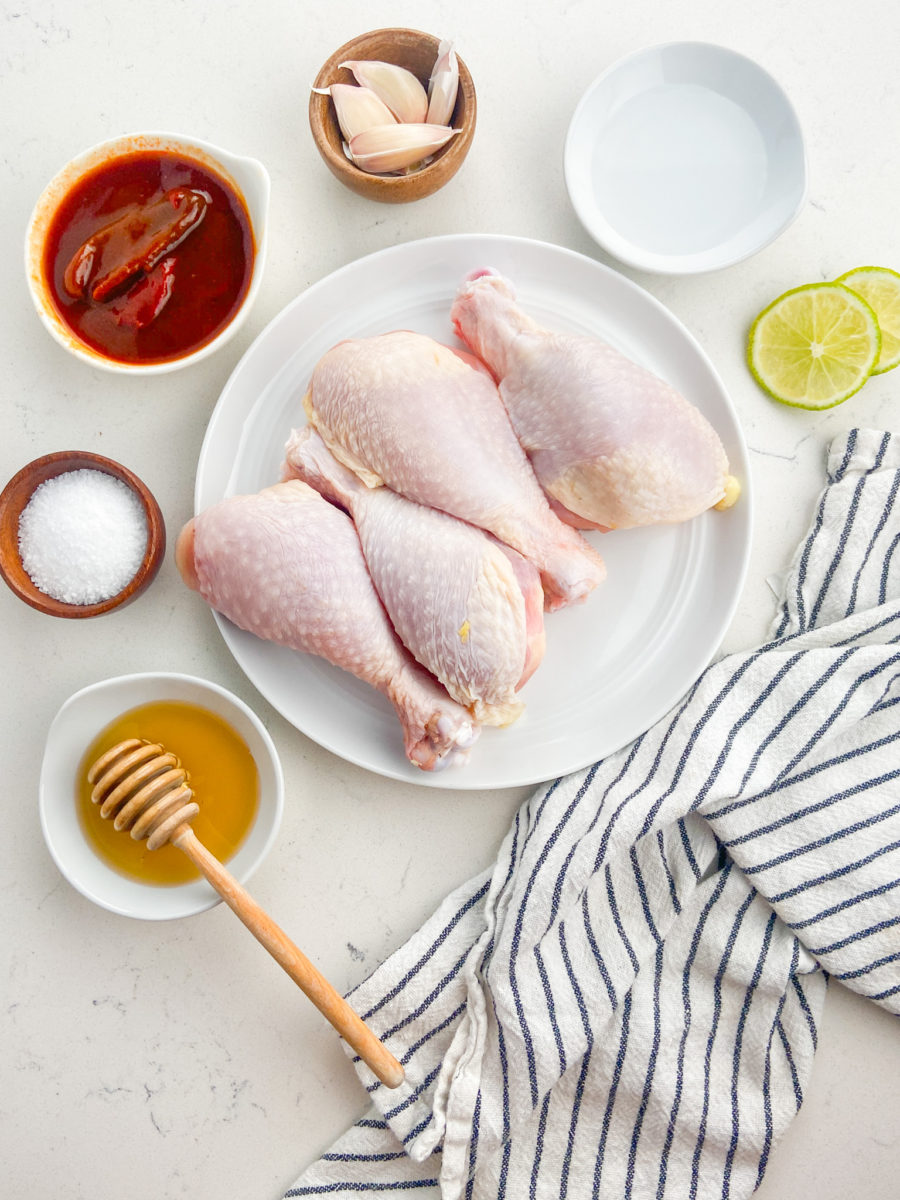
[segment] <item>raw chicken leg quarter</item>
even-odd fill
[[[468,748],[478,736],[469,713],[415,662],[396,637],[370,579],[355,530],[348,516],[298,479],[274,485],[257,494],[230,497],[203,511],[183,528],[176,545],[176,562],[186,583],[235,625],[264,639],[327,659],[385,693],[402,723],[407,757],[415,766],[432,771]]]
[[[485,270],[473,272],[460,289],[450,312],[456,333],[491,370],[518,438],[558,515],[576,527],[613,529],[685,521],[714,506],[726,507],[735,501],[739,489],[718,436],[704,416],[673,387],[598,338],[544,330],[517,305],[512,284],[497,273]]]

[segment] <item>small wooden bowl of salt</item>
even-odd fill
[[[134,473],[113,460],[89,452],[65,451],[48,454],[24,466],[0,492],[0,575],[19,598],[43,613],[62,618],[83,618],[101,615],[128,604],[144,591],[157,574],[165,552],[165,526],[159,506],[149,489]]]

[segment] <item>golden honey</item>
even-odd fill
[[[200,878],[200,872],[180,850],[170,844],[150,852],[145,841],[134,841],[127,831],[116,831],[112,820],[102,818],[98,807],[91,802],[87,770],[98,757],[118,742],[131,737],[157,742],[180,759],[200,811],[190,824],[200,841],[223,863],[237,851],[252,825],[259,803],[259,780],[256,764],[244,740],[223,718],[199,706],[179,701],[157,701],[130,709],[102,730],[89,746],[79,766],[77,803],[80,822],[91,847],[108,864],[126,876],[157,885],[177,885]]]

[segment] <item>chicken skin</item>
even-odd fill
[[[733,501],[736,489],[721,442],[706,418],[673,387],[598,338],[544,330],[517,305],[511,283],[493,271],[475,271],[462,285],[452,306],[451,319],[459,338],[491,369],[518,438],[558,515],[577,527],[607,529],[686,521],[711,507]]]
[[[524,707],[515,694],[540,663],[544,651],[543,596],[538,570],[521,555],[480,530],[445,513],[404,498],[386,487],[369,488],[335,459],[318,433],[309,427],[293,432],[286,447],[285,476],[302,479],[328,499],[346,509],[353,519],[372,579],[399,637],[415,658],[442,682],[451,696],[470,710],[479,723],[504,726],[516,719]]]
[[[534,563],[541,574],[548,610],[583,600],[603,579],[606,571],[598,554],[583,538],[554,515],[519,444],[489,373],[470,359],[418,333],[397,331],[374,337],[341,342],[326,353],[315,368],[304,403],[308,417],[336,458],[371,488],[384,484],[411,500],[445,512],[484,529]]]
[[[370,579],[355,530],[348,516],[298,479],[274,485],[255,495],[229,497],[205,510],[186,524],[177,541],[176,562],[186,583],[233,623],[257,636],[295,650],[321,656],[380,690],[391,701],[401,722],[408,761],[425,770],[433,770],[461,754],[475,741],[478,731],[469,713],[449,697],[444,688],[420,667],[398,641]]]

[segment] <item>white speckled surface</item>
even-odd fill
[[[758,392],[743,363],[745,331],[756,312],[783,289],[873,262],[900,269],[900,161],[893,139],[900,120],[900,9],[890,0],[850,7],[835,0],[760,0],[755,6],[697,0],[546,3],[410,0],[374,7],[352,0],[316,7],[279,0],[214,4],[0,0],[0,239],[6,267],[0,330],[3,411],[0,468],[3,483],[29,459],[56,449],[93,449],[126,463],[155,490],[173,539],[191,510],[195,468],[205,426],[223,384],[253,338],[300,290],[358,256],[413,238],[456,232],[505,233],[555,242],[608,262],[582,231],[564,193],[561,151],[570,115],[584,89],[612,60],[643,45],[677,39],[717,41],[756,58],[786,86],[807,132],[810,200],[795,225],[761,254],[712,277],[632,276],[683,320],[715,363],[743,421],[755,473],[757,512],[750,576],[725,646],[742,648],[761,638],[772,608],[766,577],[780,570],[811,515],[829,439],[854,424],[900,429],[900,374],[874,379],[850,402],[821,416],[779,408]],[[274,1198],[364,1109],[366,1100],[334,1036],[225,908],[159,927],[112,916],[79,897],[59,876],[43,844],[37,818],[37,781],[44,735],[57,708],[75,690],[106,675],[164,668],[204,676],[233,690],[259,712],[283,756],[288,808],[279,843],[253,880],[253,892],[339,987],[350,987],[415,929],[448,890],[489,863],[524,788],[482,794],[421,789],[367,774],[308,743],[262,701],[231,660],[211,617],[181,586],[170,556],[152,589],[131,608],[93,622],[54,622],[0,591],[5,828],[0,855],[4,989],[0,1147],[4,1194],[33,1197]],[[22,238],[31,209],[44,184],[74,153],[106,137],[144,127],[187,132],[264,161],[273,181],[268,269],[255,309],[237,337],[212,359],[164,378],[125,380],[78,363],[49,339],[30,306],[22,266]],[[479,129],[464,169],[442,192],[413,206],[375,206],[339,188],[314,151],[306,120],[307,86],[330,51],[358,32],[395,23],[454,37],[479,90]],[[888,1014],[833,986],[807,1103],[775,1153],[760,1198],[892,1200],[900,1164],[900,1034]]]

